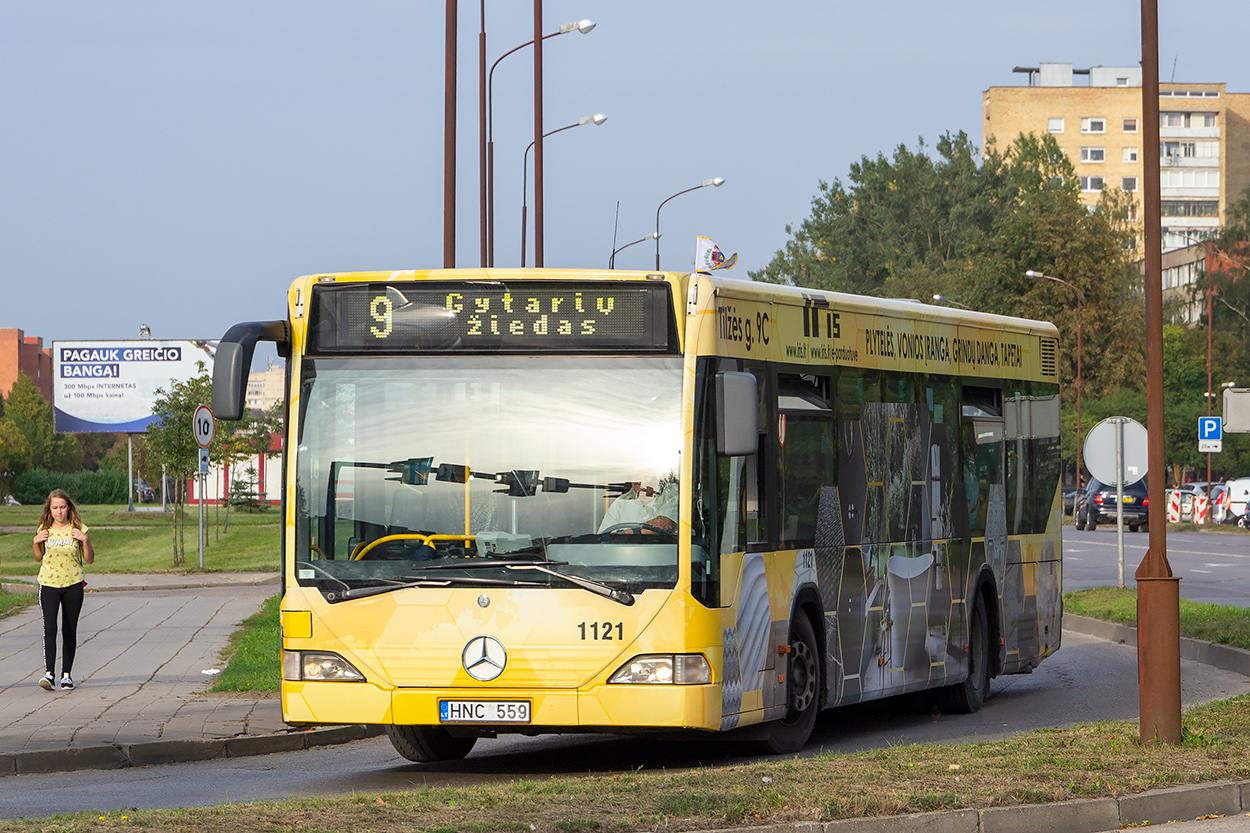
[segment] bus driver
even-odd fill
[[[675,481],[665,480],[656,488],[649,485],[644,486],[643,481],[631,481],[629,490],[620,495],[610,504],[598,529],[599,533],[609,532],[654,534],[675,531],[678,512],[678,489]]]

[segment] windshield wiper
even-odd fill
[[[367,597],[407,587],[447,587],[459,584],[468,584],[486,586],[529,587],[541,587],[546,585],[538,582],[468,577],[462,577],[458,579],[432,579],[416,577],[399,580],[384,580],[386,584],[351,588],[340,591],[331,591],[324,594],[328,602],[336,602]]]
[[[550,568],[556,566],[566,566],[569,562],[540,559],[518,559],[514,558],[492,559],[475,558],[451,562],[416,566],[414,571],[435,570],[490,568],[501,567],[512,570],[532,570],[562,579],[590,592],[626,606],[631,606],[635,600],[633,595],[600,582],[575,575],[560,572]]]

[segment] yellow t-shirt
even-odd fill
[[[45,550],[38,576],[38,584],[58,588],[71,586],[84,581],[83,559],[80,545],[72,536],[72,526],[61,529],[49,529],[49,536],[45,542]],[[86,532],[87,528],[83,526],[81,531]]]

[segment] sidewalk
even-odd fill
[[[258,574],[146,575],[91,574],[79,630],[78,648],[73,670],[76,690],[47,692],[37,685],[43,670],[42,621],[37,607],[0,619],[0,775],[136,766],[287,751],[366,737],[360,725],[296,731],[283,723],[279,701],[206,694],[223,649],[240,622],[257,611],[264,600],[280,591],[277,577]],[[17,590],[19,581],[0,577],[7,589]],[[58,679],[61,658],[58,638]]]

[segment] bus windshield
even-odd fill
[[[674,357],[441,357],[304,358],[301,375],[296,504],[296,580],[319,588],[331,599],[416,584],[568,587],[581,579],[628,593],[676,584],[677,571],[678,477],[681,451],[682,361]]]

